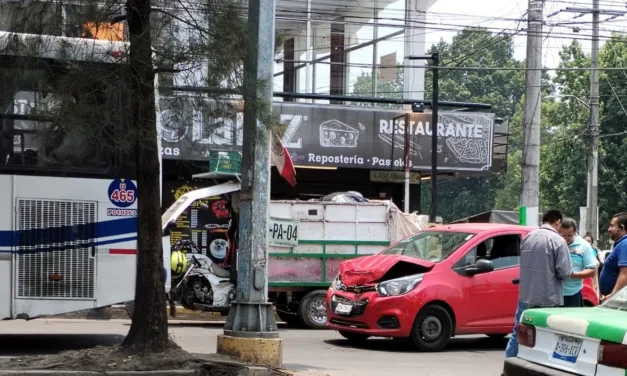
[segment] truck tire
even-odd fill
[[[315,329],[325,329],[327,318],[326,290],[316,290],[308,293],[304,296],[300,303],[299,310],[299,315],[302,321],[308,328]]]

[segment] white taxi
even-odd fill
[[[519,347],[518,357],[505,359],[504,375],[509,376],[570,376],[575,375],[598,376],[627,376],[627,286],[600,306],[591,308],[554,308],[532,309],[524,311],[517,332]]]

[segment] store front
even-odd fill
[[[276,169],[272,169],[271,194],[273,199],[309,199],[340,191],[357,191],[371,199],[392,199],[399,207],[403,207],[403,169],[405,126],[402,111],[353,106],[322,105],[298,103],[274,103],[274,111],[281,113],[281,121],[287,125],[283,140],[291,155],[297,172],[297,185],[291,188],[278,174]],[[506,168],[507,125],[495,124],[494,114],[461,112],[441,112],[438,128],[438,180],[499,173]],[[168,205],[166,192],[176,189],[173,184],[189,184],[192,175],[209,171],[208,155],[210,151],[242,150],[242,117],[239,113],[230,118],[198,121],[198,116],[189,116],[187,128],[180,126],[180,122],[172,129],[167,121],[162,123],[162,156],[164,160],[164,205]],[[420,183],[429,183],[431,164],[431,115],[427,113],[410,114],[408,131],[411,168],[410,211],[420,211]],[[212,185],[214,181],[196,181],[194,187]],[[202,128],[211,127],[207,137],[202,137]]]

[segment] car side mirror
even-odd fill
[[[491,260],[479,259],[475,264],[475,265],[465,268],[465,271],[466,275],[471,276],[490,272],[494,270],[494,266]]]

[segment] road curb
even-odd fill
[[[105,375],[110,376],[138,376],[142,375],[165,376],[171,376],[194,375],[198,374],[196,370],[170,370],[148,371],[104,371],[100,372],[92,371],[79,371],[57,370],[0,370],[0,375],[5,376],[15,376],[19,375],[40,376],[66,375],[71,376],[101,376]]]
[[[195,369],[169,370],[137,371],[83,371],[61,370],[4,370],[0,369],[0,376],[16,376],[20,375],[33,376],[55,376],[59,375],[78,376],[180,376],[203,375],[212,374],[213,367],[219,366],[230,368],[235,371],[237,376],[289,376],[297,374],[295,371],[252,364],[241,363],[237,361],[227,361],[223,360],[209,361],[207,360],[197,365]]]
[[[20,375],[35,376],[55,376],[59,375],[76,376],[155,376],[177,376],[202,375],[203,371],[190,369],[191,370],[169,370],[147,371],[104,371],[100,372],[92,371],[79,371],[57,370],[0,370],[0,376],[16,376]],[[281,371],[258,366],[239,366],[242,368],[237,374],[237,376],[263,376],[292,375],[291,371]]]
[[[76,318],[64,318],[48,317],[46,318],[42,318],[42,320],[46,320],[50,322],[67,323],[82,323],[94,321],[98,321],[116,323],[130,324],[132,320],[128,319],[103,319],[99,320]],[[224,326],[227,321],[218,321],[196,320],[174,319],[170,319],[168,322],[169,325],[194,326]],[[281,321],[277,321],[277,325],[282,326],[287,326],[287,323]]]

